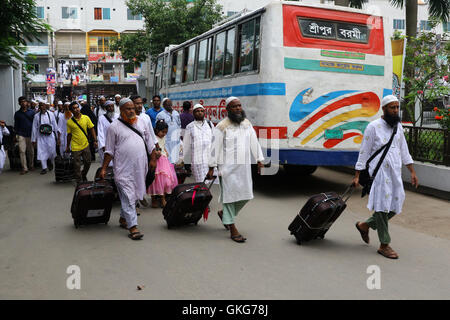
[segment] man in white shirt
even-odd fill
[[[11,134],[6,126],[6,124],[4,121],[0,120],[0,173],[2,172],[4,165],[6,157],[6,154],[3,145],[3,136],[8,136]]]
[[[380,243],[380,247],[377,252],[387,258],[394,259],[398,259],[398,254],[389,246],[391,239],[388,230],[388,220],[401,212],[405,196],[402,179],[401,172],[402,163],[407,166],[411,174],[411,182],[417,189],[418,185],[418,180],[413,165],[413,160],[410,155],[399,116],[399,103],[397,98],[391,94],[383,98],[382,103],[383,114],[382,118],[372,121],[367,127],[364,133],[364,137],[359,154],[358,160],[355,167],[355,176],[352,183],[355,187],[359,184],[360,172],[366,168],[367,160],[378,150],[388,143],[396,127],[396,131],[392,143],[373,181],[369,195],[368,209],[375,212],[371,218],[364,222],[357,222],[356,227],[360,233],[364,242],[369,243],[369,228],[377,230]],[[381,152],[369,163],[369,174],[372,176],[377,165],[382,156],[383,152]]]
[[[98,134],[97,133],[98,141],[98,151],[101,163],[103,163],[104,158],[104,154],[106,142],[106,136],[107,130],[113,121],[114,121],[120,116],[114,112],[114,102],[110,101],[106,101],[105,105],[106,113],[99,118],[97,126]],[[113,161],[111,161],[110,166],[113,166]]]
[[[164,120],[169,126],[167,135],[166,136],[166,147],[169,154],[169,162],[173,164],[178,163],[181,143],[180,132],[181,134],[181,121],[179,113],[175,109],[173,111],[172,102],[169,98],[163,99],[163,104],[164,110],[156,115],[156,122],[159,120]]]
[[[251,173],[251,167],[252,157],[256,160],[258,167],[258,174],[263,166],[264,157],[254,129],[252,125],[246,116],[239,99],[235,97],[229,97],[226,101],[226,107],[228,116],[217,125],[214,130],[214,142],[209,164],[209,170],[207,175],[207,179],[212,179],[214,172],[214,167],[218,169],[220,187],[221,191],[220,200],[223,206],[223,211],[222,222],[230,231],[230,236],[233,241],[240,242],[244,242],[247,240],[238,232],[234,221],[236,216],[249,200],[253,199],[253,185]]]

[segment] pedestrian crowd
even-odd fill
[[[92,162],[97,151],[101,165],[97,178],[104,179],[107,174],[108,168],[112,168],[121,206],[119,225],[129,231],[129,237],[134,240],[142,239],[143,235],[138,228],[139,205],[146,204],[145,195],[151,196],[151,206],[164,208],[174,188],[178,185],[177,170],[186,169],[196,183],[215,180],[220,186],[220,198],[221,210],[217,213],[233,241],[245,242],[246,238],[238,231],[235,222],[237,215],[253,196],[251,164],[256,162],[259,174],[263,168],[264,156],[255,131],[246,114],[239,98],[230,96],[226,100],[227,117],[216,125],[205,118],[205,108],[200,104],[193,105],[188,101],[184,101],[181,113],[174,109],[171,99],[156,95],[151,99],[151,109],[146,100],[138,96],[122,97],[117,94],[112,101],[101,95],[93,108],[85,101],[63,101],[56,99],[53,106],[43,100],[29,101],[23,96],[18,99],[20,109],[14,114],[14,126],[6,126],[5,121],[0,121],[0,173],[3,168],[6,156],[2,143],[7,139],[17,141],[22,175],[34,170],[37,159],[40,163],[42,176],[53,169],[56,155],[72,154],[74,166],[74,178],[76,183],[85,182]],[[378,172],[368,189],[369,197],[368,209],[376,212],[365,222],[359,222],[355,224],[364,242],[369,243],[369,228],[377,231],[381,244],[378,252],[386,257],[395,259],[399,257],[389,245],[388,220],[401,212],[405,196],[401,176],[401,164],[406,165],[411,172],[412,184],[417,187],[418,181],[398,117],[399,101],[393,96],[386,96],[382,102],[383,116],[369,124],[365,132],[352,185],[358,186],[364,170],[369,169],[369,175]],[[148,185],[147,176],[153,174],[152,183]],[[376,151],[385,149],[383,153]]]

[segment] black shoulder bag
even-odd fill
[[[118,118],[118,120],[124,124],[126,126],[133,131],[142,138],[146,151],[148,163],[149,163],[151,159],[148,150],[146,142],[144,138],[141,133],[129,124],[122,119]],[[146,185],[146,189],[152,184],[155,178],[155,170],[150,170],[150,168],[148,168],[148,171],[146,175],[145,181]]]
[[[52,134],[53,130],[52,126],[49,124],[41,124],[41,117],[42,113],[40,113],[39,116],[39,132],[44,135],[48,136]],[[51,120],[49,115],[47,111],[46,113],[49,119],[50,124],[51,122]]]
[[[366,168],[360,172],[359,183],[363,188],[361,197],[363,197],[367,194],[370,194],[371,187],[378,171],[383,161],[386,156],[393,141],[395,135],[397,131],[398,126],[395,126],[392,134],[388,143],[384,145],[379,149],[367,160],[366,164]],[[369,170],[369,164],[383,149],[384,151],[373,173],[370,177]]]
[[[113,123],[112,122],[111,118],[106,115],[108,114],[104,114],[104,116],[108,121],[109,123]]]

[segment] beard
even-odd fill
[[[228,115],[228,116],[233,123],[239,124],[246,119],[246,115],[244,110],[242,110],[240,114],[237,114],[229,112]]]
[[[136,123],[138,119],[137,116],[135,116],[132,118],[131,119],[127,117],[127,115],[123,112],[121,112],[121,118],[126,122],[131,125],[135,124]]]
[[[72,117],[72,113],[68,110],[64,112],[65,119],[67,120],[71,118]]]
[[[106,115],[111,119],[113,119],[115,112],[114,111],[108,112],[110,111],[106,112]]]
[[[400,117],[397,115],[393,116],[388,113],[385,114],[383,119],[392,127],[396,126],[400,121]]]

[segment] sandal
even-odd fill
[[[218,215],[221,221],[222,221],[223,211],[221,210],[217,212]],[[224,224],[223,225],[227,231],[228,229],[229,231],[229,226]]]
[[[129,234],[128,235],[129,238],[133,240],[138,240],[142,239],[143,235],[144,234],[141,234],[138,230],[137,232],[133,232]]]
[[[390,259],[397,259],[399,258],[395,251],[391,248],[387,247],[389,248],[387,248],[383,250],[377,250],[378,253],[383,256]]]
[[[369,237],[369,233],[368,231],[364,231],[361,229],[360,229],[358,225],[360,222],[358,221],[355,226],[356,226],[357,230],[360,232],[362,240],[366,243],[369,244],[370,240]]]
[[[240,235],[231,236],[231,239],[236,242],[242,243],[246,241],[247,239],[243,237],[243,236],[239,234]]]

